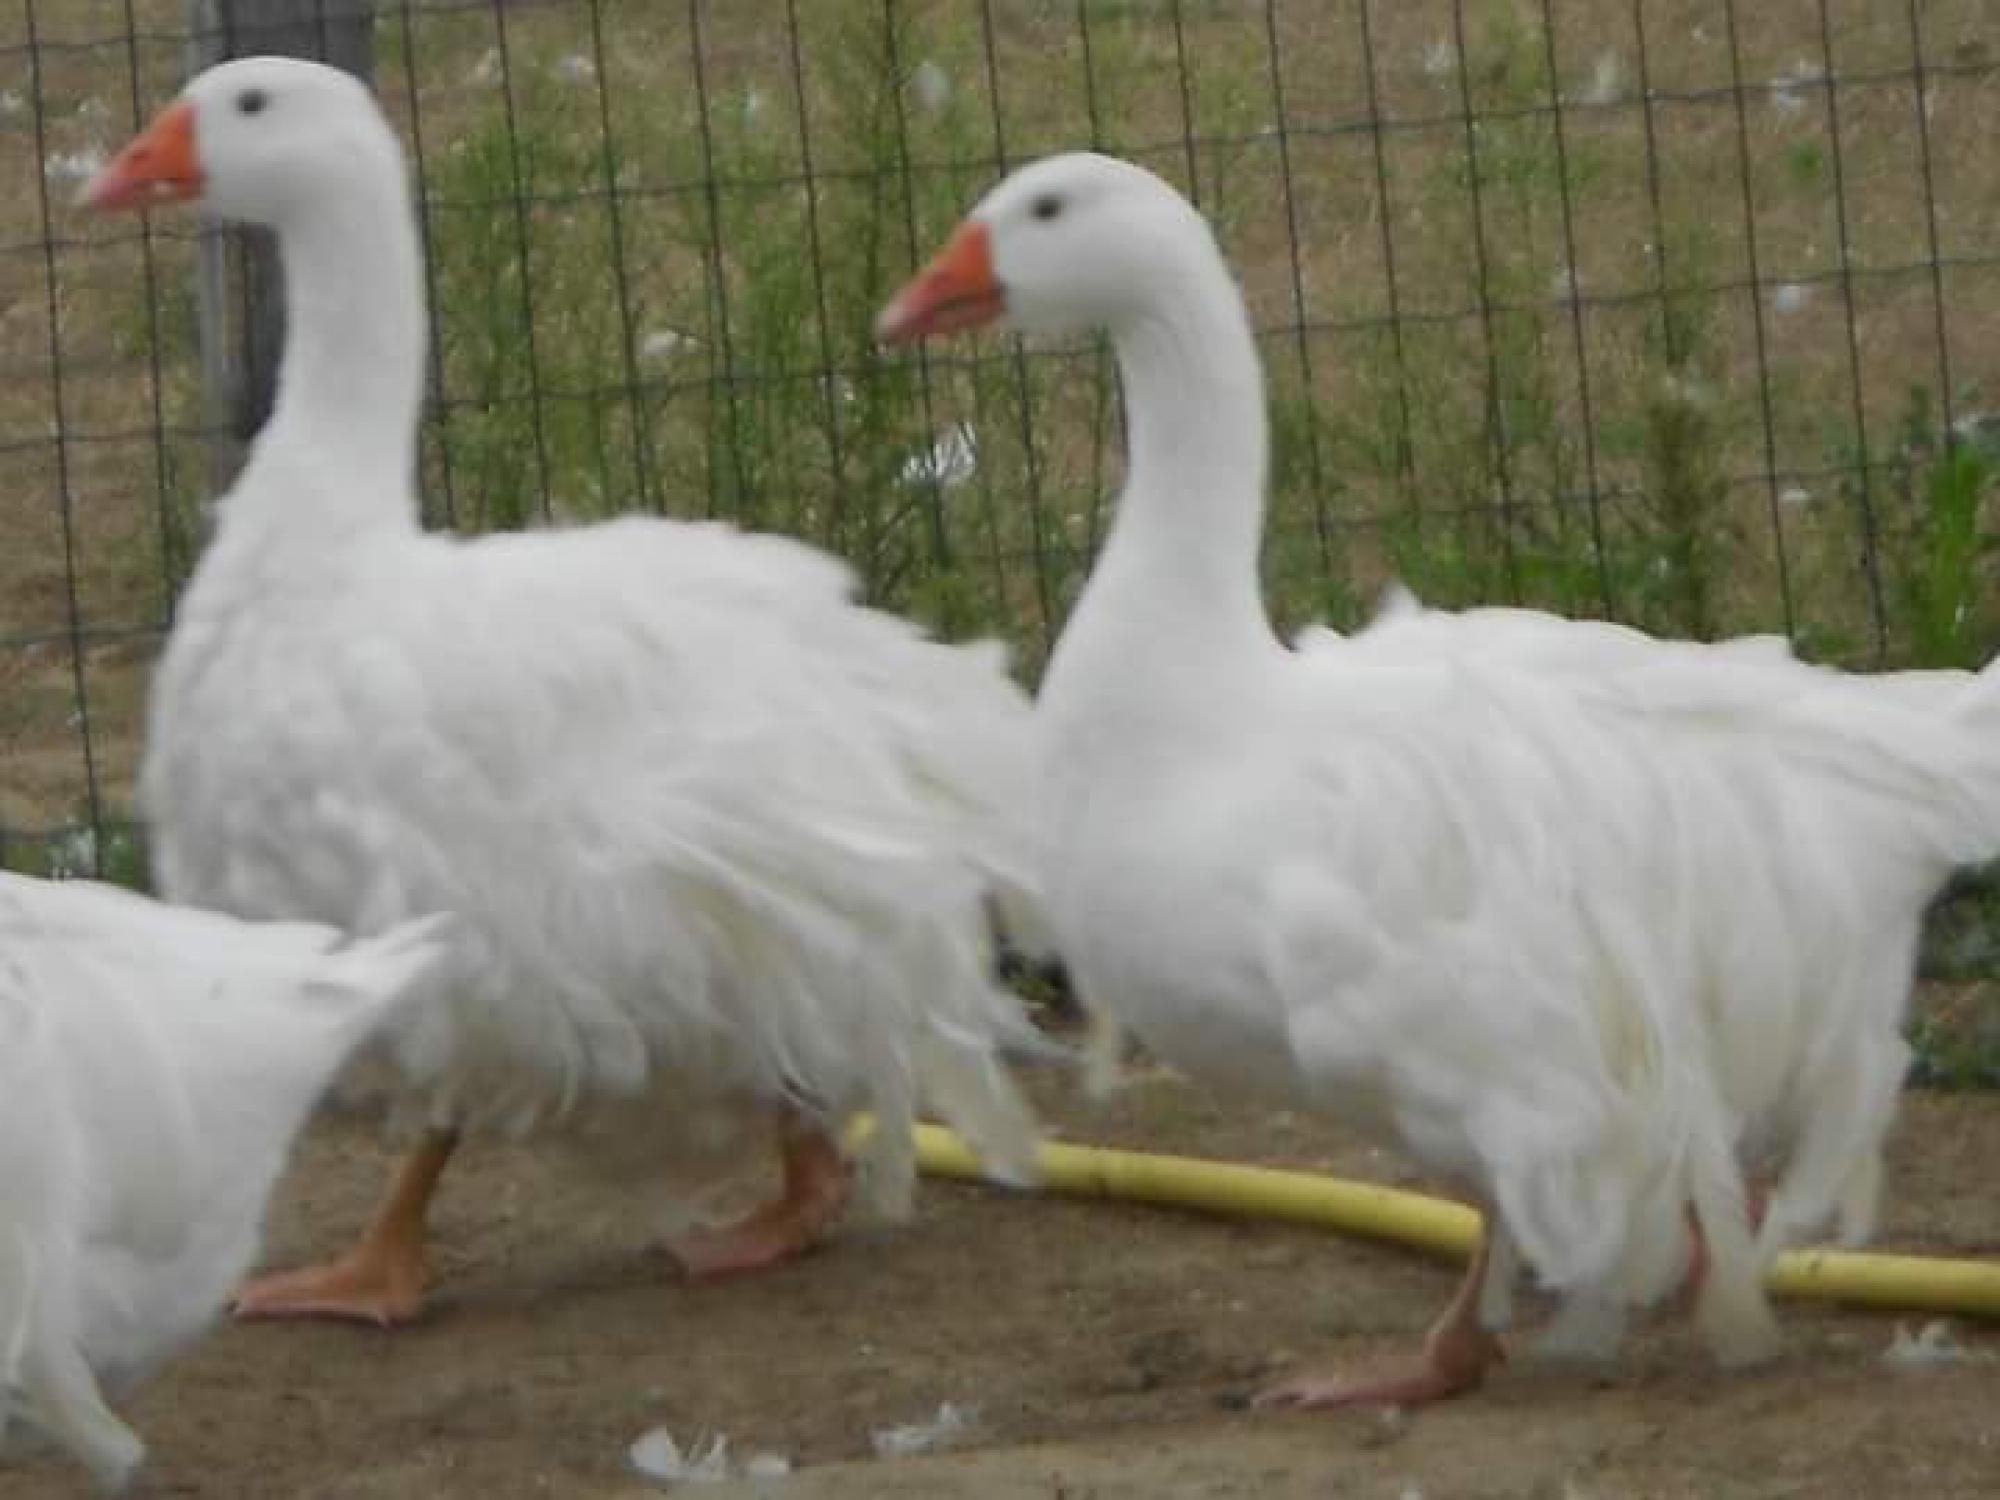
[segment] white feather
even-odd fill
[[[124,1484],[144,1456],[141,1441],[106,1407],[101,1390],[127,1390],[208,1325],[255,1254],[265,1201],[299,1126],[341,1062],[394,1008],[422,990],[420,979],[445,951],[438,920],[414,921],[372,941],[350,944],[330,928],[295,924],[255,926],[217,915],[169,907],[103,886],[34,881],[0,872],[0,1432],[14,1415],[54,1437],[110,1488]]]

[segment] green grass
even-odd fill
[[[1261,11],[1219,3],[1055,5],[799,0],[795,36],[784,5],[703,8],[699,78],[686,8],[599,0],[602,51],[583,0],[569,6],[392,9],[378,29],[380,89],[407,133],[420,135],[439,350],[422,479],[431,522],[470,531],[589,519],[634,509],[786,529],[850,558],[869,596],[954,636],[1001,632],[1035,675],[1103,533],[1120,466],[1117,397],[1101,346],[1020,352],[996,339],[890,358],[871,347],[874,312],[1010,160],[1091,143],[1132,154],[1194,192],[1230,250],[1265,338],[1275,447],[1265,581],[1280,622],[1361,620],[1392,576],[1441,604],[1517,601],[1694,636],[1786,629],[1808,654],[1852,666],[1980,664],[2000,641],[1988,537],[1998,464],[1981,357],[2000,337],[2000,289],[1975,263],[2000,251],[2000,161],[1984,139],[2000,89],[1978,0],[1937,0],[1923,11],[1926,58],[1972,70],[1932,77],[1924,139],[1907,81],[1843,87],[1839,152],[1817,87],[1762,88],[1819,53],[1816,19],[1795,7],[1735,8],[1748,96],[1740,145],[1720,11],[1697,0],[1647,7],[1654,105],[1642,109],[1629,5],[1566,6],[1552,46],[1537,3],[1469,0],[1462,56],[1445,6],[1371,7],[1379,107],[1404,124],[1374,139],[1352,8],[1282,5],[1275,67]],[[199,422],[186,246],[166,240],[150,303],[132,249],[62,258],[63,345],[115,369],[70,395],[76,426],[143,425],[155,356],[169,425]],[[73,448],[85,626],[150,622],[193,548],[207,471],[198,438],[169,437],[160,492],[149,448]],[[0,847],[9,863],[71,859],[82,794],[66,652],[0,654],[0,824],[58,831]],[[0,639],[58,632],[62,583],[41,469],[6,487],[0,519],[24,544],[0,561]],[[125,131],[123,46],[65,52],[44,81],[57,147]],[[143,672],[94,649],[85,662],[106,806],[127,800]],[[1905,17],[1837,12],[1835,71],[1889,75],[1910,61]],[[1952,380],[1940,363],[1917,151],[1928,142],[1938,202]],[[1,439],[46,431],[46,388],[26,379],[0,403]],[[964,422],[977,437],[970,472],[928,473],[921,457]],[[0,262],[5,306],[38,306],[35,259]],[[119,34],[120,5],[78,0],[73,41]],[[0,353],[27,368],[48,328],[0,321]],[[170,93],[176,51],[141,53],[148,105]],[[3,210],[20,245],[45,232],[20,201]],[[1841,288],[1839,209],[1862,277]],[[170,32],[178,6],[143,0],[141,24]],[[89,126],[90,101],[111,101],[112,130]],[[1764,288],[1748,288],[1752,227]]]
[[[1476,0],[1459,58],[1444,11],[1378,18],[1376,74],[1386,113],[1427,124],[1385,136],[1381,200],[1357,118],[1347,19],[1287,10],[1278,37],[1289,155],[1273,131],[1272,55],[1261,19],[1227,6],[1148,6],[994,7],[991,41],[976,9],[840,0],[798,6],[796,37],[775,5],[760,26],[710,18],[697,80],[686,16],[603,0],[601,54],[582,4],[491,15],[419,7],[379,27],[379,81],[394,110],[422,134],[442,398],[427,429],[424,485],[433,521],[477,531],[647,509],[791,530],[852,558],[871,596],[956,632],[1001,630],[1036,669],[1101,529],[1119,458],[1108,363],[1096,349],[1019,357],[992,342],[885,360],[868,343],[873,311],[1010,157],[1107,138],[1192,188],[1233,252],[1268,340],[1277,454],[1266,574],[1280,618],[1359,619],[1392,573],[1445,604],[1504,598],[1700,636],[1780,627],[1813,652],[1856,665],[1980,660],[1996,638],[1989,617],[1955,604],[1983,580],[1982,553],[1966,546],[1988,485],[1937,429],[1979,393],[1936,389],[1924,273],[1901,276],[1893,319],[1861,306],[1868,346],[1858,420],[1844,357],[1844,306],[1826,270],[1832,143],[1811,86],[1784,108],[1753,95],[1745,144],[1765,278],[1814,277],[1808,313],[1765,311],[1766,368],[1754,359],[1732,110],[1725,100],[1652,109],[1659,150],[1648,156],[1622,8],[1569,17],[1552,48],[1536,5]],[[1880,90],[1849,99],[1844,186],[1856,261],[1910,247],[1905,213],[1887,218],[1904,166],[1857,160],[1860,143],[1915,134]],[[184,282],[170,280],[167,304],[151,319],[127,282],[119,312],[128,348],[157,335],[180,410],[193,404]],[[1745,19],[1746,76],[1789,75],[1817,38]],[[1695,29],[1654,38],[1656,84],[1721,81]],[[911,463],[963,420],[977,429],[977,472],[938,483]],[[1857,23],[1840,31],[1836,60],[1857,68],[1899,62],[1894,29]],[[1403,337],[1390,338],[1376,229],[1381,215],[1398,241]],[[1809,507],[1778,506],[1787,476],[1866,465],[1870,484],[1815,479]],[[1949,5],[1927,24],[1940,50],[1978,19]],[[1969,92],[1932,127],[1939,156],[1981,97]],[[1910,390],[1926,391],[1927,447],[1909,442]],[[192,510],[202,470],[181,464],[177,516]],[[1609,54],[1619,85],[1579,101]],[[1867,544],[1879,578],[1861,590],[1852,554]],[[1470,136],[1454,116],[1463,90],[1481,118]],[[1774,418],[1763,432],[1757,383],[1768,376]]]
[[[1995,642],[1979,537],[1988,461],[1943,441],[1941,413],[1977,407],[1977,387],[1939,388],[1925,273],[1859,284],[1864,354],[1857,421],[1838,284],[1827,280],[1833,141],[1811,86],[1745,106],[1762,275],[1810,288],[1806,312],[1764,310],[1765,368],[1755,359],[1732,105],[1656,103],[1649,155],[1625,7],[1568,14],[1552,47],[1536,5],[1474,0],[1459,57],[1445,10],[1377,16],[1375,75],[1384,113],[1418,124],[1382,138],[1385,199],[1377,191],[1351,18],[1302,6],[1280,11],[1277,70],[1290,132],[1281,153],[1263,18],[1219,5],[1034,7],[971,8],[928,1],[823,0],[746,19],[708,18],[697,80],[687,16],[626,0],[600,0],[601,52],[581,2],[507,13],[416,6],[377,28],[381,91],[422,147],[442,397],[426,430],[424,487],[432,521],[474,531],[647,510],[792,530],[853,559],[871,596],[956,632],[1000,630],[1036,670],[1103,526],[1120,459],[1109,363],[1096,348],[1018,356],[992,341],[885,359],[868,342],[873,311],[1010,158],[1102,139],[1192,187],[1233,253],[1268,341],[1277,458],[1266,575],[1280,619],[1359,619],[1393,573],[1445,604],[1505,598],[1695,635],[1788,628],[1808,651],[1854,665],[1980,661]],[[1905,198],[1914,117],[1886,85],[1847,97],[1843,188],[1855,261],[1916,265]],[[198,420],[186,278],[174,263],[153,308],[129,274],[102,301],[137,385],[149,348],[165,365],[169,419]],[[122,549],[93,541],[83,563],[120,600],[186,563],[206,470],[177,446],[168,463],[168,558],[142,525]],[[2000,179],[1961,149],[1992,90],[1977,76],[1938,89],[1931,131],[1946,224],[1979,227]],[[1707,14],[1655,17],[1654,84],[1693,90],[1727,80]],[[1818,42],[1791,21],[1741,19],[1749,82],[1793,72]],[[1878,20],[1837,27],[1836,63],[1858,71],[1907,61],[1907,40]],[[977,471],[941,483],[912,462],[963,420],[977,430]],[[1929,50],[1961,61],[1979,41],[1977,7],[1947,3],[1927,18]],[[87,74],[50,80],[62,110],[120,87],[114,48]],[[1383,218],[1398,254],[1402,337],[1389,335]],[[1976,282],[1960,279],[1953,323],[1980,321]],[[1464,92],[1481,118],[1470,136],[1455,115]],[[48,627],[45,617],[0,620],[0,632]]]
[[[81,809],[57,831],[32,837],[0,840],[0,868],[11,872],[55,879],[89,878],[103,880],[142,891],[151,887],[144,829],[123,814],[108,816],[93,826],[86,809]]]
[[[1912,389],[1896,452],[1888,470],[1887,486],[1900,511],[1914,518],[1914,525],[1890,547],[1891,570],[1910,624],[1913,657],[1926,665],[1977,668],[1993,651],[1996,617],[1985,568],[1996,543],[1983,515],[1994,492],[2000,448],[1990,431],[1939,444],[1932,397],[1924,387]]]

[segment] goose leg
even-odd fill
[[[428,1207],[458,1140],[452,1132],[432,1132],[404,1159],[390,1191],[355,1247],[332,1263],[260,1277],[239,1290],[232,1309],[239,1318],[327,1318],[367,1322],[386,1327],[413,1320],[421,1310],[427,1276],[425,1264],[425,1220]]]
[[[667,1249],[689,1278],[704,1279],[767,1268],[803,1253],[820,1238],[845,1205],[850,1185],[848,1168],[836,1142],[815,1125],[795,1120],[787,1122],[782,1138],[783,1190],[778,1198],[757,1208],[733,1225],[692,1230],[667,1240]]]
[[[1690,1255],[1681,1291],[1682,1300],[1691,1303],[1696,1301],[1706,1285],[1710,1274],[1712,1260],[1707,1237],[1691,1204],[1685,1213],[1690,1239]],[[1769,1188],[1761,1180],[1751,1179],[1746,1182],[1744,1195],[1748,1226],[1753,1233],[1761,1228],[1769,1206]]]
[[[1499,1299],[1487,1281],[1497,1230],[1489,1225],[1454,1297],[1427,1334],[1422,1358],[1402,1368],[1374,1376],[1355,1377],[1336,1369],[1309,1369],[1290,1376],[1255,1396],[1256,1407],[1296,1409],[1362,1405],[1415,1406],[1466,1392],[1479,1387],[1489,1366],[1506,1358],[1501,1343],[1481,1318],[1482,1303],[1497,1311]]]

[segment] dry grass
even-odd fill
[[[1272,26],[1250,0],[906,0],[896,39],[904,75],[925,61],[951,86],[941,107],[886,85],[881,6],[865,0],[800,3],[805,79],[795,86],[785,0],[703,7],[699,81],[687,8],[624,0],[586,0],[467,5],[382,5],[379,86],[404,128],[421,136],[440,317],[443,407],[428,433],[425,485],[435,520],[472,528],[643,506],[790,528],[853,556],[876,595],[958,631],[1002,629],[1038,663],[1080,576],[1116,474],[1116,413],[1097,352],[884,363],[866,345],[872,307],[1008,159],[1091,143],[1128,152],[1192,187],[1221,225],[1264,328],[1281,446],[1269,571],[1280,616],[1352,616],[1393,569],[1444,599],[1515,597],[1677,629],[1788,628],[1812,649],[1860,662],[1913,655],[1909,602],[1928,564],[1924,482],[1940,422],[1993,401],[2000,160],[1987,147],[1999,91],[1984,0],[1930,0],[1919,8],[1929,80],[1920,114],[1906,9],[1840,0],[1800,0],[1734,7],[1745,128],[1739,133],[1726,7],[1706,0],[1644,0],[1651,110],[1641,105],[1635,7],[1621,0],[1552,2],[1564,156],[1559,165],[1537,0],[1466,0],[1463,69],[1447,0],[1369,7],[1386,198],[1379,189],[1359,0],[1289,0]],[[127,801],[145,659],[192,552],[209,465],[194,363],[191,220],[95,224],[37,193],[47,157],[114,146],[177,86],[180,0],[125,3],[38,4],[39,65],[28,54],[28,5],[0,6],[0,148],[16,191],[0,209],[0,830],[44,830]],[[948,487],[907,481],[909,457],[962,417],[979,431],[978,474]],[[1482,318],[1461,89],[1474,105],[1490,319]],[[1933,280],[1921,163],[1928,143],[1942,272]],[[706,190],[701,105],[721,187]],[[1403,339],[1391,340],[1387,236]],[[618,238],[603,187],[617,173]],[[516,179],[537,196],[517,217]]]

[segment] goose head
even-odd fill
[[[1078,153],[1047,158],[1016,171],[982,197],[935,258],[882,311],[875,330],[885,344],[910,343],[962,329],[995,324],[1035,336],[1104,332],[1116,357],[1123,396],[1127,463],[1115,520],[1089,587],[1064,632],[1044,688],[1085,706],[1123,680],[1136,650],[1161,663],[1160,673],[1202,683],[1276,647],[1259,593],[1258,563],[1268,459],[1268,430],[1255,336],[1239,290],[1207,221],[1171,185],[1140,166],[1099,155]],[[1104,645],[1076,647],[1079,634]],[[1065,660],[1098,664],[1066,670]],[[1199,658],[1212,672],[1186,666]]]
[[[1065,335],[1103,328],[1115,336],[1159,307],[1191,270],[1216,266],[1221,257],[1207,224],[1188,202],[1159,176],[1130,163],[1091,153],[1072,153],[1040,160],[1008,176],[979,202],[930,264],[902,290],[877,319],[877,337],[886,344],[907,343],[962,329],[994,324],[1031,334]]]
[[[324,196],[329,184],[356,172],[385,173],[400,182],[402,163],[400,144],[368,88],[354,76],[324,65],[290,58],[254,57],[223,63],[201,73],[143,131],[85,185],[78,201],[105,213],[198,199],[218,216],[280,230]]]

